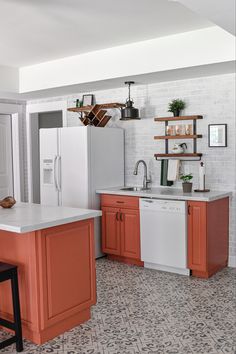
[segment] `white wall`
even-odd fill
[[[218,27],[212,27],[198,30],[164,37],[101,50],[43,63],[36,65],[20,68],[20,92],[22,93],[64,86],[73,85],[123,77],[164,71],[210,64],[222,63],[235,60],[235,41],[233,36]]]
[[[205,118],[198,122],[198,132],[204,136],[198,143],[198,150],[204,154],[202,160],[206,162],[207,170],[207,184],[211,189],[232,191],[234,196],[231,202],[230,223],[230,264],[236,266],[236,145],[235,98],[234,74],[215,76],[138,86],[134,86],[131,93],[136,107],[140,108],[142,120],[138,121],[131,121],[123,122],[119,120],[120,114],[118,110],[112,110],[113,118],[108,125],[125,128],[125,179],[127,185],[142,185],[142,172],[137,176],[132,175],[135,163],[138,159],[144,159],[147,163],[152,176],[153,186],[159,186],[160,176],[160,162],[154,161],[154,153],[164,151],[164,141],[154,141],[153,136],[164,134],[164,124],[154,122],[153,118],[157,116],[166,116],[168,102],[174,98],[182,98],[188,103],[184,114],[202,114]],[[207,128],[209,123],[228,123],[228,148],[208,148]],[[97,102],[124,102],[127,95],[127,88],[99,91],[94,92]],[[193,184],[197,187],[198,177],[198,162],[185,162],[194,176]],[[73,126],[81,124],[76,113],[68,112],[68,126]],[[68,97],[55,98],[54,102],[67,99],[69,107],[74,106],[74,100],[82,95],[75,95]],[[176,186],[181,187],[180,182]]]
[[[0,64],[0,92],[7,92],[12,93],[19,92],[19,70],[20,69],[11,67],[5,66],[1,66]]]

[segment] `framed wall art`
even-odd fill
[[[94,95],[92,94],[86,94],[84,95],[83,96],[82,101],[82,105],[84,106],[93,105],[94,103]]]
[[[209,124],[208,127],[208,146],[211,147],[227,147],[227,124]]]

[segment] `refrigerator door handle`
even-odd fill
[[[61,156],[57,156],[57,183],[58,191],[61,191]]]
[[[54,165],[53,169],[54,173],[54,185],[57,191],[58,191],[57,177],[56,174],[57,158],[58,157],[57,154],[54,158]]]

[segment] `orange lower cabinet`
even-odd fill
[[[103,207],[102,210],[102,251],[107,254],[121,255],[120,254],[120,213],[119,208],[107,207]]]
[[[121,254],[122,256],[131,258],[140,259],[140,229],[139,210],[133,210],[121,209],[120,215],[121,225]]]
[[[89,319],[90,315],[90,307],[96,303],[96,284],[95,273],[93,220],[91,219],[19,235],[12,232],[0,231],[0,260],[19,265],[19,284],[23,332],[23,336],[36,344],[41,344]],[[0,316],[12,321],[13,313],[11,299],[11,291],[9,282],[0,283]]]
[[[206,202],[188,201],[188,266],[191,271],[191,274],[198,277],[207,278],[226,266],[228,261],[228,236],[229,214],[229,198],[225,198],[210,202]]]
[[[102,248],[104,253],[108,254],[109,259],[120,261],[125,263],[143,266],[143,263],[140,258],[140,229],[139,210],[138,208],[139,202],[137,197],[127,197],[111,195],[103,195],[101,199],[103,216],[102,214]]]
[[[189,268],[193,270],[204,271],[206,270],[206,255],[207,241],[207,237],[206,230],[207,232],[206,217],[206,202],[188,202],[188,264]]]

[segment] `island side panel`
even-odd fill
[[[18,266],[19,290],[20,294],[21,312],[22,322],[24,335],[26,338],[30,338],[38,333],[39,329],[39,314],[38,299],[39,299],[36,268],[36,241],[35,232],[21,234],[10,232],[0,230],[0,260],[14,264]],[[11,321],[13,320],[12,298],[10,281],[0,283],[0,316]]]
[[[23,323],[23,336],[37,344],[41,344],[70,329],[90,319],[90,307],[96,303],[96,291],[93,219],[89,219],[25,234],[17,234],[10,232],[0,231],[0,259],[18,265],[19,270],[20,295]],[[2,283],[0,289],[2,302],[0,302],[3,317],[12,319],[11,293],[9,284]]]
[[[41,326],[45,332],[47,328],[55,326],[55,331],[57,331],[57,325],[59,322],[64,325],[66,329],[71,328],[70,321],[82,311],[87,310],[96,303],[96,286],[95,267],[94,244],[94,223],[92,219],[82,221],[43,230],[37,233],[38,265],[38,271],[40,288],[41,310]],[[91,315],[88,311],[88,319]],[[43,337],[47,334],[43,333]]]
[[[221,199],[207,203],[207,246],[208,272],[210,276],[215,273],[221,269],[227,266],[228,262],[229,238],[229,197]]]
[[[228,262],[229,232],[229,198],[228,197],[209,202],[201,202],[189,201],[188,204],[189,208],[188,219],[188,265],[191,270],[192,275],[201,278],[209,278],[218,271],[227,266]]]

